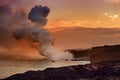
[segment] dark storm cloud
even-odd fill
[[[6,23],[7,23],[8,20],[11,21],[9,20],[12,15],[12,11],[9,5],[0,5],[0,17],[1,15],[0,20],[0,25],[2,25]]]
[[[40,6],[36,6],[32,8],[29,14],[29,20],[31,20],[33,22],[39,23],[44,25],[45,23],[46,25],[47,19],[46,18],[48,15],[50,11],[50,10],[47,6],[43,6],[39,5]]]
[[[11,9],[9,5],[0,5],[0,15],[11,14],[12,13]]]
[[[12,57],[12,59],[16,58],[17,60],[19,57],[19,59],[23,58],[24,55],[25,59],[34,56],[31,54],[35,51],[34,47],[35,49],[34,45],[31,45],[32,43],[26,40],[20,41],[16,40],[13,35],[13,32],[20,28],[25,27],[23,26],[28,26],[29,24],[28,25],[26,18],[27,20],[26,12],[25,14],[24,10],[21,10],[13,12],[12,7],[11,9],[10,6],[9,5],[1,5],[0,8],[1,13],[0,16],[0,60],[2,56],[2,59],[7,59],[5,58],[9,59],[7,58],[11,59]],[[36,54],[33,55],[36,57]],[[7,6],[8,6],[9,6],[8,8]],[[27,54],[28,53],[30,54]],[[17,55],[17,58],[16,57]]]
[[[10,46],[11,46],[11,44],[15,43],[14,37],[12,36],[12,32],[18,28],[23,26],[21,25],[26,22],[25,17],[26,19],[26,15],[24,11],[23,10],[15,11],[14,13],[10,5],[4,4],[6,5],[0,5],[0,47],[2,47],[6,48]]]
[[[50,9],[46,6],[36,5],[36,6],[32,8],[28,16],[28,19],[31,20],[31,21],[36,23],[39,24],[40,27],[44,27],[45,24],[46,26],[47,22],[47,18],[46,18],[48,15],[50,11]],[[14,32],[13,31],[13,35],[17,40],[25,38],[29,39],[29,40],[34,42],[39,41],[35,39],[35,37],[32,36],[36,35],[37,38],[37,36],[39,33],[44,34],[45,34],[44,31],[40,31],[43,29],[40,30],[35,27],[24,27],[20,29],[19,29]]]
[[[9,33],[10,35],[11,30],[10,25],[9,25],[11,21],[12,11],[9,5],[0,5],[0,17],[1,15],[0,20],[0,46],[3,46],[1,47],[5,46],[4,47],[7,46],[7,42],[9,42],[10,37]]]
[[[27,3],[29,5],[30,0],[24,0],[26,1],[20,0],[0,0],[0,58],[1,56],[5,58],[7,54],[9,56],[11,56],[12,55],[15,59],[14,55],[19,55],[31,57],[33,56],[33,53],[35,53],[34,56],[36,57],[40,57],[40,55],[38,56],[38,53],[36,51],[37,44],[35,42],[35,46],[32,42],[28,41],[25,39],[21,41],[15,39],[14,35],[13,37],[13,32],[21,28],[27,27],[29,26],[30,28],[31,24],[30,26],[27,15],[26,10],[27,5],[24,3]],[[20,59],[22,58],[18,56]],[[27,54],[28,52],[29,54],[29,55]],[[5,54],[4,56],[2,55]]]
[[[14,57],[14,55],[21,55],[25,56],[23,55],[28,55],[29,57],[31,57],[32,54],[32,57],[34,52],[35,53],[34,56],[37,57],[41,58],[40,57],[40,55],[38,56],[38,51],[36,51],[37,45],[37,43],[33,42],[32,42],[29,40],[25,38],[21,40],[17,40],[13,35],[14,32],[20,29],[21,29],[24,31],[19,33],[23,33],[23,34],[19,34],[25,36],[26,36],[26,35],[22,32],[26,32],[25,34],[31,30],[31,28],[30,29],[27,27],[32,27],[30,26],[32,25],[28,23],[32,23],[28,21],[27,13],[25,13],[24,9],[19,9],[21,8],[17,9],[13,8],[13,6],[10,6],[12,5],[5,3],[7,4],[3,4],[1,5],[0,3],[0,13],[1,11],[0,16],[1,16],[0,19],[0,56],[4,57],[4,59],[7,54],[8,56],[11,55]],[[42,18],[43,20],[46,16],[47,18],[48,13],[45,8],[47,7],[42,7],[42,13],[40,13],[40,17],[42,17],[41,21],[45,23],[43,24],[46,24],[46,21],[42,21]],[[30,55],[29,53],[29,55],[27,53],[27,52],[30,53],[33,53]],[[20,58],[21,60],[20,56],[18,56]],[[25,29],[25,31],[24,30],[22,29]],[[2,55],[5,54],[4,56]]]
[[[32,0],[0,0],[0,5],[7,5],[19,7],[23,7],[21,6],[24,5],[23,8],[26,4],[26,2],[28,6],[30,4]]]

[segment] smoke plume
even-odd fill
[[[14,59],[42,59],[45,57],[42,57],[45,56],[52,60],[63,59],[67,59],[72,57],[71,54],[67,53],[64,52],[53,48],[52,44],[54,43],[54,39],[52,39],[50,35],[46,29],[44,28],[43,28],[47,23],[47,17],[50,11],[50,9],[46,6],[36,6],[32,8],[28,16],[24,9],[21,9],[16,6],[18,8],[16,9],[12,6],[15,6],[7,3],[9,2],[2,1],[4,2],[0,3],[0,39],[0,59],[1,57],[6,59],[6,57],[9,58],[7,57]],[[28,19],[32,21],[31,22],[29,21],[28,20]],[[39,55],[38,53],[40,53],[40,55]],[[41,55],[43,55],[44,56],[40,56]]]
[[[52,39],[48,31],[44,28],[43,28],[47,23],[47,18],[46,18],[48,15],[50,11],[50,10],[47,6],[43,6],[39,5],[40,6],[36,6],[32,8],[28,16],[28,19],[35,24],[35,26],[27,27],[26,26],[13,32],[13,36],[18,40],[26,39],[32,42],[38,42],[39,45],[38,50],[41,55],[46,56],[49,60],[70,59],[72,58],[72,54],[71,54],[67,52],[61,51],[56,49],[51,45],[54,43],[54,39]]]
[[[36,48],[38,45],[38,43],[34,43],[26,39],[18,40],[13,36],[13,34],[16,30],[27,27],[29,27],[33,24],[29,24],[32,23],[28,21],[27,18],[27,13],[22,9],[16,9],[14,10],[11,6],[11,5],[4,3],[5,4],[0,3],[0,59],[2,58],[6,59],[6,57],[11,59],[12,56],[12,59],[29,59],[27,58],[32,59],[42,59],[42,56],[39,55],[36,49]]]

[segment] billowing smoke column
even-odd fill
[[[70,54],[70,53],[55,49],[56,48],[53,48],[52,44],[54,43],[54,39],[52,39],[48,31],[42,27],[45,26],[47,23],[47,18],[46,18],[48,15],[50,11],[50,10],[47,6],[43,6],[39,5],[40,6],[36,6],[32,8],[28,16],[28,19],[32,21],[35,25],[34,27],[25,27],[18,30],[13,33],[14,37],[19,40],[22,39],[26,38],[27,39],[33,42],[38,42],[39,44],[38,50],[41,55],[45,56],[50,60],[59,60],[72,59],[72,54]]]

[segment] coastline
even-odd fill
[[[112,61],[106,61],[98,63],[91,64],[81,65],[70,66],[66,67],[54,68],[48,68],[44,70],[32,71],[26,71],[28,72],[13,75],[7,78],[1,79],[4,80],[83,80],[81,79],[90,80],[120,80],[120,60],[116,60]]]

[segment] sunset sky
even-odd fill
[[[49,31],[52,38],[55,39],[55,45],[53,45],[57,48],[64,49],[83,49],[90,48],[95,46],[112,45],[120,44],[120,0],[0,0],[0,58],[14,58],[21,59],[21,56],[25,56],[23,58],[27,56],[31,59],[32,58],[38,58],[39,56],[38,52],[36,48],[36,45],[26,39],[24,40],[16,40],[13,35],[14,31],[24,27],[34,27],[35,25],[29,20],[28,19],[28,15],[31,9],[32,8],[36,5],[48,6],[50,8],[50,12],[47,18],[48,18],[48,23],[45,27]],[[20,54],[20,57],[15,57]],[[36,52],[33,54],[34,50]]]
[[[120,0],[73,0],[75,1],[71,0],[32,0],[35,1],[36,4],[41,3],[50,7],[51,11],[51,12],[48,19],[49,19],[49,23],[48,23],[47,27],[62,27],[60,26],[67,27],[65,26],[70,27],[75,26],[79,27],[80,26],[85,27],[100,28],[98,27],[113,28],[120,28],[120,2],[119,2]]]
[[[9,4],[14,8],[12,9],[20,8],[24,8],[27,13],[28,13],[33,6],[37,4],[46,5],[51,9],[51,11],[49,17],[48,16],[49,21],[47,26],[45,26],[50,28],[63,27],[74,27],[72,26],[81,27],[79,26],[83,27],[98,28],[102,27],[107,28],[120,28],[120,0],[18,0],[4,0],[6,1],[0,0],[1,4]]]
[[[49,16],[49,20],[50,20],[49,24],[46,26],[50,27],[54,26],[53,27],[69,26],[70,27],[75,26],[80,27],[78,26],[84,27],[97,28],[101,27],[108,28],[120,28],[120,4],[119,0],[73,0],[75,1],[71,0],[46,0],[46,5],[47,5],[51,8],[51,12]]]

